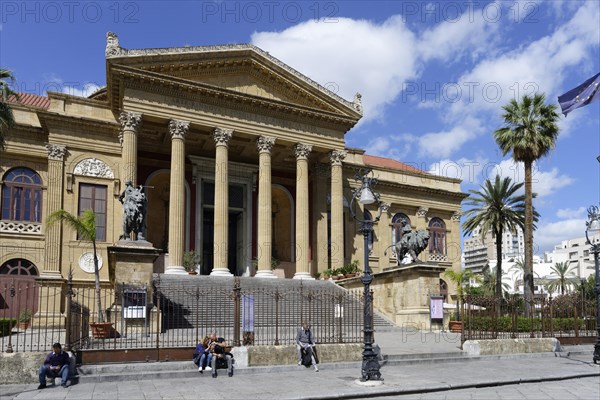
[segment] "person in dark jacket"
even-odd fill
[[[39,370],[39,383],[38,389],[42,389],[46,388],[46,377],[49,377],[53,379],[60,375],[61,379],[61,386],[65,388],[68,387],[69,369],[69,355],[63,351],[60,343],[55,343],[53,346],[53,351],[47,355],[43,364]]]

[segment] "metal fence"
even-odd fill
[[[520,296],[511,296],[507,298],[500,298],[492,296],[470,295],[465,296],[462,304],[463,328],[462,340],[521,338],[550,337],[556,337],[564,344],[572,344],[590,341],[596,337],[596,302],[592,299],[586,299],[576,294],[568,294],[555,297],[536,297],[531,302],[527,302]]]
[[[5,305],[0,311],[0,319],[4,319],[0,340],[1,351],[48,351],[54,342],[64,343],[74,350],[158,349],[195,347],[204,335],[214,331],[234,345],[281,345],[294,343],[297,328],[303,320],[312,324],[313,335],[318,343],[357,343],[363,340],[363,303],[361,298],[335,285],[310,285],[296,282],[292,285],[261,287],[239,278],[221,280],[216,285],[190,279],[188,283],[175,285],[171,282],[162,282],[159,274],[151,287],[134,287],[121,285],[116,288],[104,287],[100,290],[100,304],[111,327],[104,338],[95,333],[94,324],[97,320],[98,300],[93,283],[80,283],[69,280],[66,284],[50,286],[38,281],[22,281],[4,278],[0,283],[0,301]],[[18,316],[26,308],[34,314],[28,327],[21,327],[17,324]]]

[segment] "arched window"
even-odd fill
[[[440,294],[444,300],[442,301],[446,302],[448,299],[448,286],[446,282],[442,279],[439,280]]]
[[[2,220],[30,222],[41,222],[42,206],[42,182],[40,176],[33,170],[26,168],[16,168],[7,172],[3,177],[2,200]]]
[[[28,260],[22,259],[11,259],[3,264],[0,268],[0,275],[8,275],[31,276],[38,276],[38,271],[34,264]]]
[[[407,224],[406,226],[410,227],[411,225],[410,220],[406,214],[402,213],[396,213],[392,219],[391,225],[392,229],[391,228],[392,238],[392,244],[396,244],[401,240],[403,232],[403,220]]]
[[[429,224],[429,232],[430,236],[429,243],[429,250],[430,254],[446,255],[446,230],[445,223],[441,219],[436,217],[437,218],[432,218]]]
[[[373,249],[373,230],[371,230],[368,235],[368,249],[370,253]],[[364,210],[363,219],[366,221],[373,221],[373,219],[372,215],[368,210]]]

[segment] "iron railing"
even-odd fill
[[[308,285],[304,284],[264,287],[247,283],[251,281],[238,278],[221,280],[216,284],[210,284],[206,280],[178,285],[171,282],[162,282],[158,274],[151,288],[137,288],[144,293],[143,304],[131,300],[132,288],[121,285],[117,288],[103,287],[100,291],[100,301],[107,321],[113,324],[106,338],[94,337],[92,326],[97,320],[97,306],[96,291],[92,282],[73,282],[71,278],[63,285],[49,285],[42,281],[22,281],[5,277],[0,283],[0,319],[5,319],[7,328],[0,332],[0,346],[2,351],[48,351],[54,342],[63,343],[75,350],[157,349],[194,347],[208,333],[215,332],[235,345],[281,345],[294,343],[297,329],[302,321],[310,322],[317,343],[360,343],[363,337],[363,303],[360,297],[332,284],[322,285]],[[28,328],[19,328],[16,319],[23,309],[31,309],[34,316]]]
[[[513,338],[557,337],[562,343],[582,343],[596,337],[596,305],[594,299],[587,299],[575,294],[568,294],[555,297],[536,297],[531,302],[527,302],[519,295],[500,298],[494,296],[466,295],[462,304],[463,330],[462,340],[496,339]]]

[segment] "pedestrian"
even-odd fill
[[[306,322],[302,322],[302,326],[298,329],[296,338],[298,361],[298,366],[303,365],[303,352],[308,355],[310,355],[311,364],[314,368],[315,372],[319,372],[316,359],[315,360],[313,349],[315,345],[314,338],[310,329],[310,325]]]
[[[228,351],[230,347],[227,343],[224,338],[220,337],[217,338],[216,334],[213,333],[210,338],[214,340],[209,346],[212,357],[211,361],[212,371],[212,377],[217,379],[217,369],[221,363],[221,365],[225,364],[228,372],[228,376],[231,377],[233,376],[233,355]]]
[[[53,346],[53,351],[47,355],[43,364],[39,369],[39,383],[38,389],[42,389],[46,388],[46,376],[54,379],[59,375],[61,378],[61,386],[65,388],[68,387],[69,371],[69,355],[63,351],[60,343],[55,343]]]

